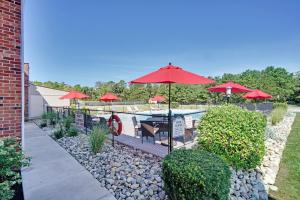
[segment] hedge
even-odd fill
[[[162,175],[164,182],[164,189],[167,194],[169,199],[174,200],[187,200],[191,199],[195,200],[206,199],[208,200],[213,199],[227,200],[229,196],[230,180],[231,173],[227,164],[216,155],[203,150],[197,149],[190,150],[180,149],[181,150],[176,150],[164,158],[162,166]]]
[[[199,146],[210,152],[217,154],[233,167],[246,169],[253,168],[260,164],[265,153],[265,149],[264,140],[266,124],[266,119],[260,112],[251,112],[233,105],[225,105],[213,108],[212,108],[206,113],[199,124],[198,129],[200,133],[199,140]]]

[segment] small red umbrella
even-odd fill
[[[246,88],[246,87],[239,84],[235,83],[231,81],[229,81],[229,82],[215,86],[208,88],[209,91],[213,92],[226,93],[227,99],[227,103],[229,103],[229,99],[231,95],[231,93],[243,93],[250,92],[253,90]]]
[[[231,89],[231,92],[234,93],[242,93],[251,92],[252,90],[245,87],[239,84],[235,83],[231,81],[229,81],[229,82],[215,86],[208,88],[209,91],[213,92],[226,93],[228,89]]]
[[[111,105],[113,101],[119,100],[119,97],[118,97],[112,93],[106,93],[106,94],[100,97],[99,100],[106,102],[111,102]],[[105,111],[105,107],[104,105],[104,109]],[[110,106],[109,109],[111,109]]]
[[[120,100],[118,99],[120,98],[115,95],[111,93],[107,93],[99,98],[101,99],[99,100],[106,102],[111,102],[116,100]]]
[[[159,109],[159,103],[160,103],[165,101],[165,97],[161,96],[154,96],[154,97],[149,99],[152,101],[153,101],[157,102],[157,106]]]
[[[165,101],[165,97],[161,96],[154,96],[154,97],[150,99],[150,100],[158,102],[164,102]]]
[[[89,98],[89,96],[77,91],[70,91],[69,93],[59,98],[62,99],[68,99],[72,100],[73,99],[78,106],[78,110],[79,108],[79,103],[76,101],[79,99]]]
[[[84,94],[80,92],[74,91],[70,91],[69,93],[59,98],[62,99],[80,99],[89,98],[89,96]]]
[[[168,119],[169,129],[169,151],[172,151],[172,138],[171,117],[172,115],[170,107],[171,107],[171,84],[173,83],[184,84],[207,84],[214,83],[215,81],[184,70],[180,67],[176,66],[173,66],[170,62],[169,65],[165,67],[163,67],[153,72],[134,80],[129,83],[132,84],[140,84],[157,83],[168,84],[169,86],[169,97],[168,99],[169,103],[168,107],[169,107]]]
[[[243,98],[248,99],[267,99],[272,98],[272,96],[266,93],[262,92],[263,91],[256,89],[258,90],[252,90],[254,91],[250,92],[243,96]]]

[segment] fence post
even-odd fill
[[[88,112],[84,111],[84,124],[85,130],[85,134],[87,134],[87,113]]]
[[[112,121],[111,125],[112,127],[110,127],[112,135],[112,145],[114,148],[115,144],[113,131],[113,127],[114,120],[113,115],[114,117],[114,113],[112,110],[112,116],[111,114]]]

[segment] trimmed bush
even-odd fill
[[[163,161],[162,168],[162,175],[164,182],[164,187],[169,199],[174,200],[184,199],[189,200],[191,199],[196,200],[205,199],[207,200],[212,199],[225,200],[229,198],[230,179],[231,173],[227,164],[216,155],[200,149],[187,150],[183,149],[179,149],[166,156]]]
[[[105,127],[99,126],[101,127],[94,127],[90,135],[90,136],[89,140],[92,152],[95,154],[101,151],[102,148],[106,139],[108,134],[109,134],[109,129]]]
[[[22,153],[20,145],[16,140],[15,138],[4,138],[0,139],[0,199],[3,200],[8,200],[12,199],[14,195],[14,191],[12,187],[16,184],[21,182],[21,177],[18,171],[20,170],[22,166],[28,166],[29,164],[29,159],[25,159],[24,155]]]
[[[74,127],[70,127],[72,128],[69,128],[67,132],[66,132],[68,137],[74,137],[78,135],[78,130]]]
[[[201,147],[208,151],[217,154],[222,158],[230,165],[237,168],[243,168],[245,169],[254,168],[261,163],[263,157],[265,152],[265,146],[264,142],[266,123],[266,119],[260,112],[251,112],[233,105],[224,105],[222,106],[212,108],[204,115],[199,124],[198,129],[200,133],[199,140],[200,149]]]
[[[284,116],[285,115],[287,111],[287,107],[281,106],[279,107],[277,107],[272,110],[271,115],[271,121],[272,125],[275,125],[283,120]]]

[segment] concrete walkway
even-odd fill
[[[116,198],[106,189],[100,186],[100,183],[82,166],[78,162],[43,131],[33,123],[25,123],[25,145],[24,149],[26,155],[31,157],[31,166],[22,170],[23,186],[25,200],[101,200],[112,200]]]

